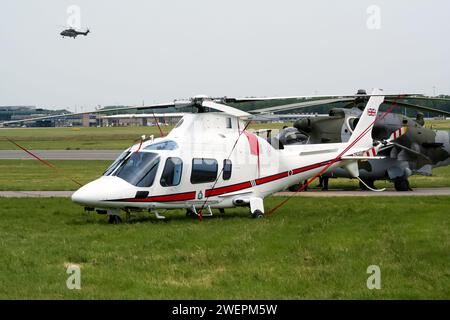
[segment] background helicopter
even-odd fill
[[[411,108],[418,111],[415,119],[396,113],[389,113],[382,119],[378,119],[375,123],[373,133],[374,140],[380,141],[387,138],[395,131],[402,127],[408,127],[407,133],[394,142],[380,149],[378,155],[386,157],[384,159],[364,161],[360,163],[360,176],[366,185],[360,182],[360,188],[365,189],[370,188],[374,189],[374,181],[379,180],[387,180],[392,181],[397,191],[410,191],[408,177],[414,174],[430,176],[433,168],[450,164],[450,132],[442,130],[434,130],[424,127],[424,116],[422,112],[429,112],[450,117],[450,112],[443,111],[409,103],[401,99],[386,99],[384,103],[394,108],[399,107]],[[267,111],[279,111],[301,107],[332,105],[336,103],[344,103],[343,107],[331,109],[328,116],[323,117],[311,116],[300,119],[295,122],[292,128],[286,128],[277,136],[282,144],[338,143],[347,141],[358,121],[367,99],[364,97],[352,99],[342,98],[323,101],[314,101],[256,110],[260,112]],[[324,190],[328,189],[328,179],[332,177],[340,177],[351,178],[347,172],[338,168],[322,176],[321,183]],[[450,101],[445,99],[421,97],[415,97],[411,99],[424,100],[437,100]],[[366,95],[364,90],[359,90],[357,94]]]
[[[87,34],[91,31],[88,29],[84,32],[75,30],[74,28],[69,28],[64,30],[59,34],[64,38],[65,37],[71,37],[75,39],[78,35],[82,35],[87,36]]]

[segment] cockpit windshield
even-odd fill
[[[121,163],[120,162],[118,169],[112,174],[130,183],[138,187],[149,187],[153,184],[158,167],[160,159],[159,155],[157,153],[141,152],[135,152]]]
[[[127,150],[120,154],[119,156],[108,168],[104,173],[103,175],[107,176],[112,174],[119,165],[130,153],[131,152]]]
[[[144,149],[147,150],[176,150],[178,147],[177,143],[174,141],[170,140],[167,140],[163,141],[157,142],[145,147]]]

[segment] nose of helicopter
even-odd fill
[[[96,206],[100,205],[106,201],[129,196],[129,192],[127,192],[130,188],[129,184],[120,178],[108,176],[103,176],[98,179],[91,182],[83,186],[74,193],[73,193],[71,198],[73,202],[83,205]]]

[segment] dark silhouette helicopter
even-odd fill
[[[75,39],[78,35],[82,35],[87,36],[87,34],[91,31],[88,29],[84,32],[78,31],[73,28],[71,28],[63,30],[60,34],[63,38],[66,37],[71,37]]]

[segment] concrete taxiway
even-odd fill
[[[122,151],[120,150],[32,150],[30,151],[43,159],[50,160],[115,160]],[[31,156],[25,152],[21,150],[0,150],[0,160],[19,160],[36,159]]]
[[[394,190],[387,190],[382,192],[362,191],[358,190],[350,191],[337,190],[325,191],[308,190],[307,192],[280,192],[275,194],[275,196],[315,197],[376,197],[376,196],[380,197],[388,196],[392,197],[409,196],[450,196],[450,188],[421,188],[406,192],[398,192]],[[74,191],[0,191],[0,197],[8,197],[12,198],[21,197],[19,198],[34,197],[48,198],[55,197],[70,197]]]

